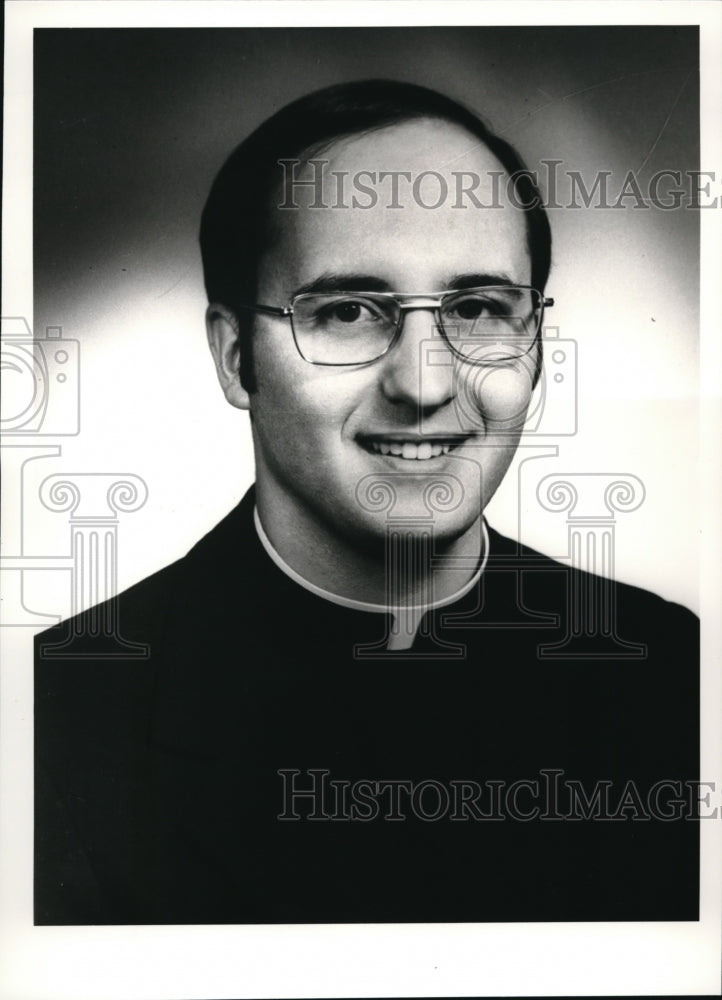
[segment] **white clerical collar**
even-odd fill
[[[254,505],[254,522],[258,536],[266,552],[278,568],[296,583],[317,596],[332,603],[359,611],[392,615],[393,622],[387,648],[389,650],[403,650],[411,647],[423,616],[429,611],[441,608],[457,601],[463,597],[477,584],[486,566],[489,550],[489,539],[486,524],[482,517],[482,555],[478,569],[470,580],[461,588],[446,598],[425,604],[397,607],[356,600],[335,594],[305,579],[284,560],[273,546],[261,523],[257,509]]]

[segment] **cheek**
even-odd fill
[[[314,461],[323,462],[323,454],[339,442],[346,421],[369,388],[344,370],[332,370],[309,364],[287,350],[287,345],[276,344],[279,349],[274,353],[274,343],[270,338],[256,356],[257,391],[252,398],[251,408],[255,413],[256,421],[263,423],[267,435],[275,428],[282,429],[286,441],[293,441],[294,447],[300,451],[313,453]]]
[[[471,371],[459,385],[458,401],[466,412],[464,416],[470,419],[482,420],[488,433],[500,430],[520,430],[523,425],[532,395],[533,387],[534,360],[525,358],[503,367],[493,368],[479,368]]]

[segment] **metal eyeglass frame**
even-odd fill
[[[469,364],[482,365],[484,361],[475,361],[458,351],[453,345],[440,320],[440,309],[444,300],[461,294],[499,288],[532,291],[539,296],[540,302],[538,323],[533,341],[521,357],[526,356],[537,341],[542,328],[544,309],[554,306],[554,298],[546,297],[532,285],[491,285],[474,287],[466,289],[453,289],[443,292],[419,293],[407,293],[364,291],[305,292],[294,296],[290,303],[284,307],[259,304],[236,303],[238,307],[251,311],[290,319],[294,343],[299,354],[306,363],[320,366],[335,367],[349,367],[373,363],[388,354],[397,342],[403,329],[405,313],[412,310],[433,310],[437,315],[437,327],[442,337],[454,355]],[[395,330],[384,351],[367,361],[361,362],[320,362],[307,359],[301,350],[293,321],[294,305],[301,299],[315,297],[323,294],[343,296],[366,297],[382,297],[394,300],[399,309],[399,316]],[[418,299],[426,300],[418,303],[406,301]]]

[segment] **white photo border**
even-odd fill
[[[0,809],[0,934],[3,958],[0,967],[0,995],[15,999],[78,1000],[278,997],[720,994],[720,930],[722,926],[720,820],[702,822],[701,920],[697,923],[260,926],[32,927],[32,671],[27,644],[14,631],[3,636]],[[215,27],[450,24],[696,24],[700,26],[702,87],[702,169],[722,164],[721,6],[700,2],[611,2],[589,6],[565,2],[450,3],[206,2],[37,2],[13,0],[6,5],[3,225],[3,314],[32,316],[32,32],[34,27]],[[720,779],[720,623],[721,592],[720,451],[722,353],[719,334],[720,210],[701,213],[702,238],[701,493],[702,501],[703,735],[702,776]]]

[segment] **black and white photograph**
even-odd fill
[[[616,4],[592,23],[579,4],[451,4],[445,13],[426,4],[33,4],[7,4],[2,343],[3,554],[2,932],[16,957],[4,974],[10,996],[106,997],[720,994],[720,448],[720,10],[709,4]]]

